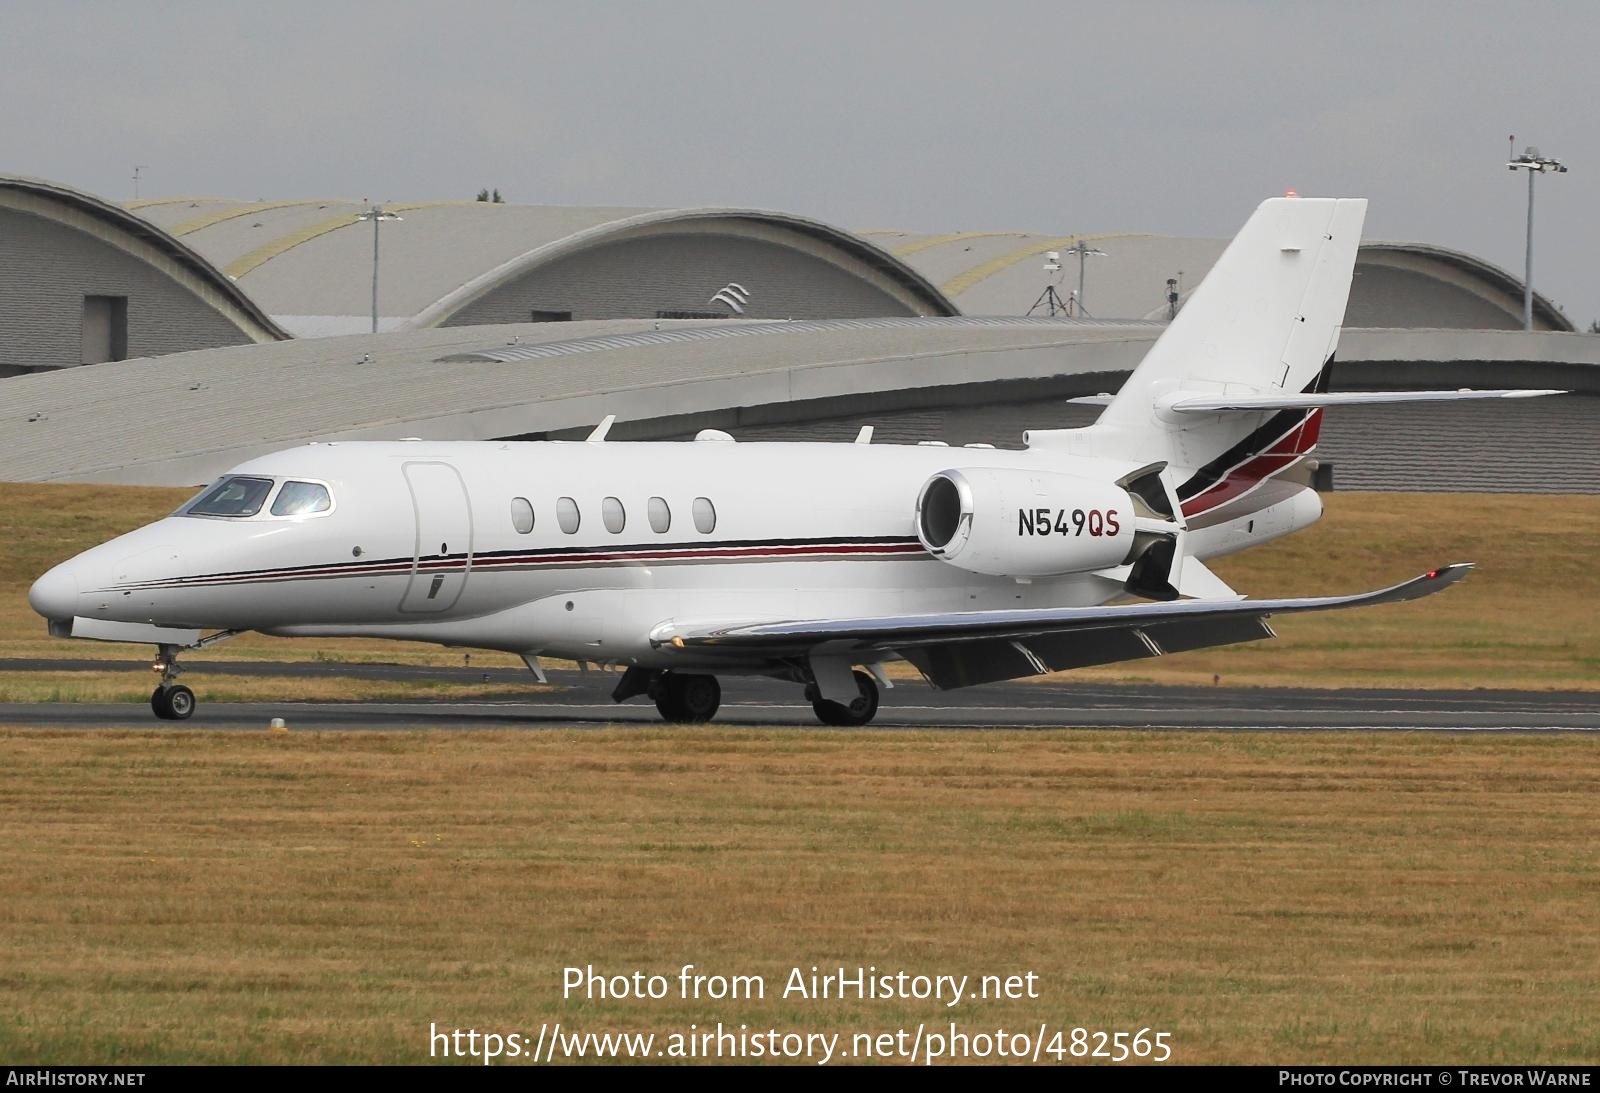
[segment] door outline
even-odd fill
[[[474,543],[471,498],[459,470],[452,464],[439,460],[417,460],[404,462],[401,469],[412,503],[414,531],[412,567],[398,609],[402,613],[422,614],[447,611],[457,603],[463,593],[472,568]],[[465,527],[455,525],[441,529],[439,521],[425,523],[417,484],[411,475],[412,468],[443,468],[454,481],[465,515]],[[421,569],[424,558],[439,558],[439,553],[424,553],[423,533],[426,529],[430,544],[436,532],[453,538],[459,531],[466,536],[465,557],[459,571],[453,566],[431,568],[425,572]],[[431,589],[428,595],[421,595],[424,588]],[[457,554],[453,552],[445,556],[452,559]],[[443,539],[440,544],[448,546],[448,539]]]

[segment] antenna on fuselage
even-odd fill
[[[586,438],[586,442],[593,443],[599,443],[603,442],[616,419],[616,415],[612,414],[604,417]]]
[[[869,425],[862,425],[855,439],[854,443],[859,444],[871,444],[875,426]]]

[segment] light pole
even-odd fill
[[[369,205],[368,210],[357,217],[358,222],[370,220],[373,224],[373,261],[372,284],[371,329],[374,334],[378,331],[379,242],[379,228],[382,221],[388,220],[399,221],[404,219],[396,214],[385,211],[381,205]]]
[[[1523,169],[1528,171],[1528,194],[1525,265],[1524,330],[1532,332],[1533,266],[1534,183],[1536,175],[1548,171],[1559,173],[1566,173],[1568,168],[1556,159],[1542,156],[1536,147],[1529,145],[1520,156],[1514,154],[1514,135],[1510,138],[1513,156],[1506,165],[1512,171]]]
[[[1084,304],[1085,264],[1087,256],[1106,256],[1106,252],[1097,248],[1089,247],[1085,241],[1081,239],[1061,253],[1074,254],[1078,257],[1079,270],[1078,285],[1076,296],[1077,316],[1081,317],[1087,314]]]

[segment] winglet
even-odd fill
[[[1402,602],[1430,595],[1462,580],[1475,568],[1475,563],[1453,563],[1432,569],[1416,578],[1378,594],[1369,601],[1373,603],[1392,602]]]
[[[1379,591],[1350,597],[1325,597],[1325,602],[1341,599],[1349,606],[1361,606],[1404,602],[1422,598],[1440,591],[1464,579],[1474,567],[1476,563],[1454,563],[1431,569],[1415,578]],[[1307,608],[1288,607],[1287,611],[1302,610]]]

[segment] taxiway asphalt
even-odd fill
[[[996,684],[939,693],[914,680],[885,691],[874,728],[1082,728],[1318,731],[1600,731],[1600,694],[1579,692],[1364,690],[1345,689],[1119,686],[1047,680]],[[614,705],[607,696],[617,677],[608,673],[551,672],[554,692],[528,692],[529,674],[516,670],[372,664],[233,662],[211,664],[212,670],[237,675],[301,677],[320,676],[388,680],[436,679],[491,684],[496,693],[474,700],[383,702],[298,702],[290,695],[273,702],[207,702],[205,694],[206,663],[192,660],[186,680],[201,699],[195,717],[184,723],[160,722],[143,703],[0,703],[0,725],[89,729],[119,727],[260,730],[279,717],[292,729],[497,729],[660,725],[654,705],[642,699]],[[719,724],[821,729],[796,685],[767,680],[732,677],[725,679]],[[108,671],[122,663],[102,661],[0,660],[0,671]]]

